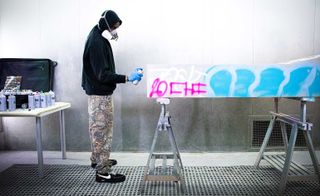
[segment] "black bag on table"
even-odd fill
[[[23,90],[41,91],[46,92],[53,90],[54,69],[57,64],[56,62],[49,59],[42,59],[20,58],[0,58],[0,89],[1,91],[4,87],[7,76],[22,76],[21,85],[20,89]],[[21,104],[27,102],[27,96],[17,96],[16,101],[17,107],[21,107]]]

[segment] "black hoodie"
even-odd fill
[[[106,23],[102,17],[99,22],[99,28],[97,24],[91,31],[88,36],[85,46],[83,57],[82,84],[82,86],[85,91],[87,95],[111,95],[116,88],[117,83],[126,83],[126,76],[117,74],[116,75],[114,59],[112,49],[109,41],[102,36],[102,32],[107,29]],[[114,11],[110,10],[106,13],[106,18],[111,28],[114,25],[118,22],[123,23]]]

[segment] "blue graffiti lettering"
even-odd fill
[[[310,84],[309,91],[310,97],[315,96],[319,96],[320,88],[320,71],[318,70],[317,69],[316,76],[316,77],[311,85]]]
[[[248,95],[248,90],[251,84],[254,82],[255,78],[254,74],[250,71],[245,69],[238,69],[240,70],[236,70],[237,78],[237,80],[235,84],[234,95],[236,97],[247,97]]]
[[[214,92],[216,96],[228,96],[229,94],[230,86],[232,78],[232,76],[228,71],[224,70],[220,71],[219,71],[213,75],[212,76],[210,82],[210,86]]]
[[[298,94],[303,84],[312,68],[310,67],[303,67],[295,70],[290,73],[290,79],[287,85],[284,86],[283,91],[283,95],[286,96],[292,94]],[[298,87],[300,88],[297,88]]]
[[[254,89],[254,93],[260,96],[264,96],[265,97],[277,95],[278,90],[281,83],[285,78],[282,70],[275,68],[269,68],[262,71],[260,77],[260,82],[258,86]]]

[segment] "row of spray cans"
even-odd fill
[[[45,108],[51,106],[55,104],[55,93],[52,91],[50,91],[45,93],[41,92],[35,92],[28,94],[28,109],[31,110],[35,109],[36,108]],[[7,109],[10,111],[14,111],[16,108],[16,99],[15,95],[11,94],[10,94],[7,99],[6,96],[4,94],[0,94],[0,111],[6,111]],[[8,106],[7,104],[8,102]]]
[[[38,93],[40,92],[33,93],[28,95],[28,108],[32,110],[32,109],[39,108],[45,108],[51,106],[55,104],[55,95],[53,91],[48,91],[50,92],[42,93],[44,92]]]
[[[14,111],[16,108],[16,98],[15,96],[11,94],[10,94],[7,99],[6,96],[4,94],[0,94],[0,111],[6,111],[7,109],[7,101],[8,103],[8,110],[10,111]]]

